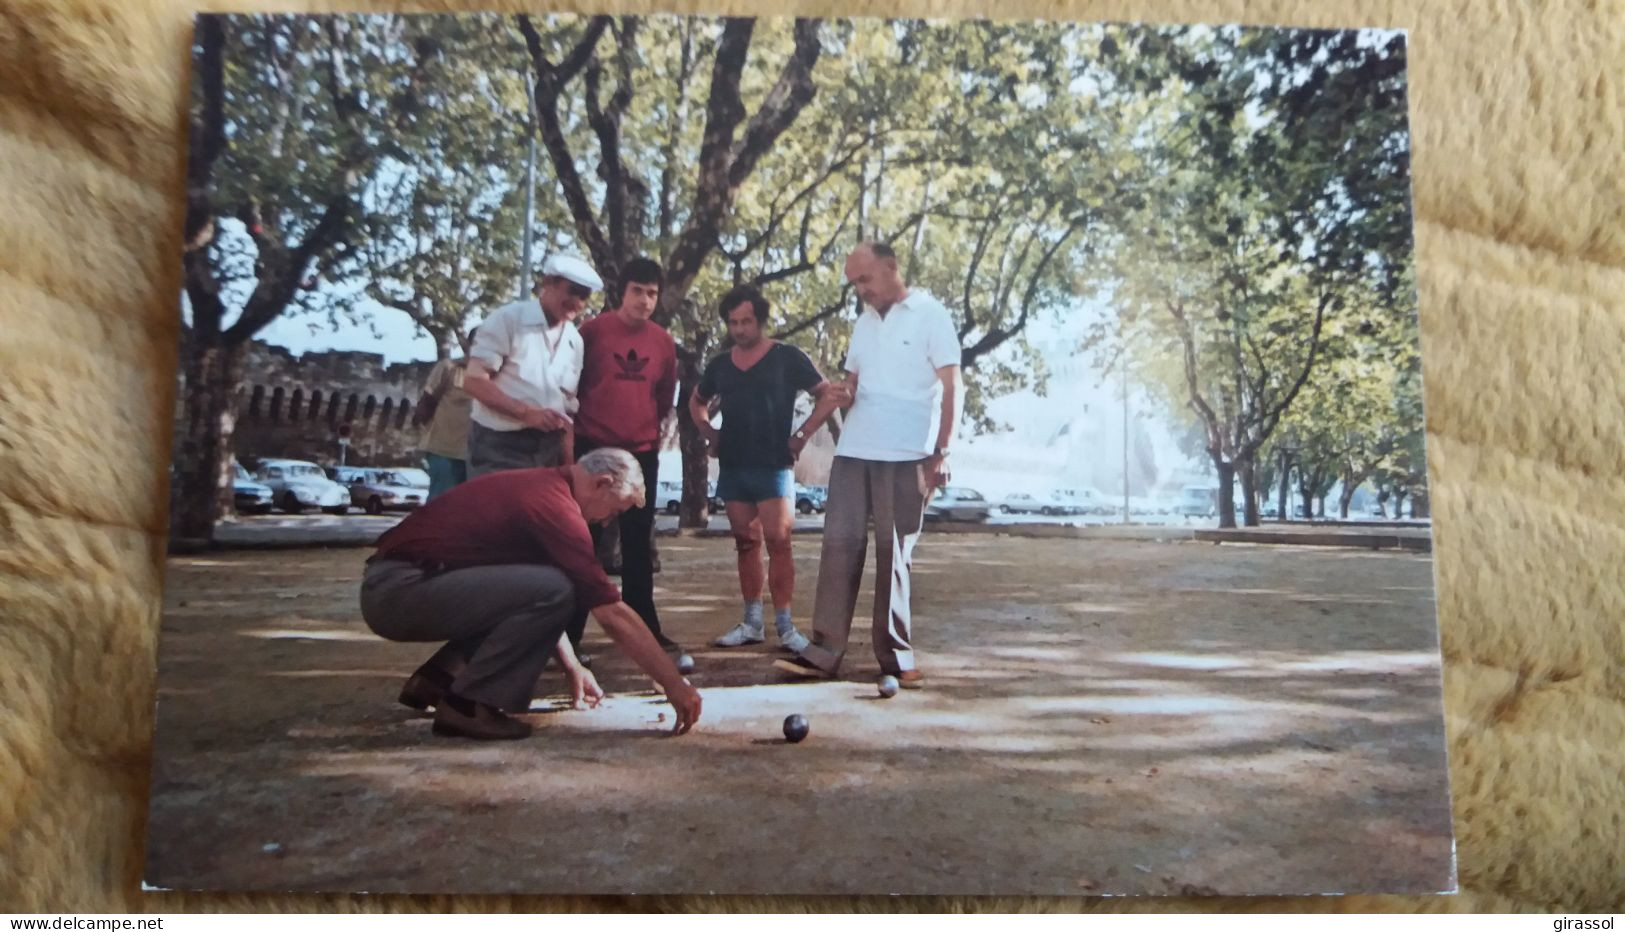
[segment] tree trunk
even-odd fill
[[[1425,489],[1420,489],[1412,494],[1411,499],[1412,504],[1411,513],[1412,518],[1430,518],[1428,493]]]
[[[1290,463],[1288,455],[1283,450],[1281,457],[1279,484],[1277,500],[1277,520],[1286,521],[1290,519],[1289,508],[1289,495]]]
[[[1349,511],[1351,502],[1359,483],[1363,481],[1363,475],[1357,475],[1350,473],[1345,473],[1342,477],[1342,488],[1339,494],[1338,506],[1340,519],[1347,520],[1349,516]]]
[[[1326,495],[1323,493],[1318,496],[1316,515],[1324,520],[1325,517],[1325,501]]]
[[[1396,520],[1403,517],[1403,503],[1408,494],[1405,489],[1401,488],[1395,490],[1393,498],[1394,503],[1393,516]],[[1413,516],[1414,514],[1414,503],[1413,505]]]
[[[699,364],[700,354],[679,348],[680,403],[677,407],[678,444],[682,463],[682,495],[679,513],[679,528],[703,528],[708,526],[710,513],[708,489],[709,458],[706,442],[695,425],[686,402],[700,381],[701,373]]]
[[[1236,528],[1236,522],[1234,504],[1234,490],[1235,464],[1214,458],[1218,481],[1218,502],[1219,528]]]
[[[1312,519],[1314,514],[1313,485],[1308,476],[1300,472],[1299,487],[1299,493],[1301,501],[1301,506],[1306,521]]]
[[[1250,458],[1236,464],[1237,475],[1240,480],[1244,501],[1244,524],[1248,527],[1258,527],[1260,522],[1257,485],[1254,464]]]
[[[206,543],[212,539],[215,522],[233,513],[232,468],[236,394],[242,382],[245,344],[191,343],[183,347],[184,422],[177,426],[175,473],[172,478],[170,539],[175,542]]]

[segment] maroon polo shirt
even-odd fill
[[[570,466],[501,471],[476,478],[453,488],[412,513],[377,539],[377,557],[448,569],[490,565],[535,564],[557,567],[573,582],[578,607],[589,610],[622,600],[618,588],[608,580],[596,556],[588,526],[572,493]]]

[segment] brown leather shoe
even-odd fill
[[[529,737],[532,733],[532,726],[482,703],[466,701],[462,703],[472,708],[472,714],[459,710],[450,702],[443,701],[436,709],[432,730],[433,734],[451,737],[462,737],[480,740],[511,740]]]
[[[398,698],[401,704],[419,711],[424,711],[440,705],[445,687],[434,682],[421,672],[415,672],[406,681]]]
[[[925,676],[919,669],[898,672],[895,676],[903,689],[922,689],[925,682]]]

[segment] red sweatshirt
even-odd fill
[[[587,610],[620,601],[619,591],[605,574],[597,558],[588,527],[572,492],[570,466],[499,471],[475,478],[452,489],[412,513],[378,538],[376,558],[400,560],[442,569],[511,564],[537,564],[557,567],[573,582],[578,607]]]
[[[677,385],[675,342],[664,328],[650,322],[631,328],[612,310],[589,321],[579,328],[584,346],[584,361],[578,389],[580,408],[576,415],[576,435],[596,444],[623,448],[632,453],[657,449],[661,424],[672,409]]]

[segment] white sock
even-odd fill
[[[763,607],[760,599],[753,601],[746,601],[743,624],[752,631],[759,633],[764,630]]]

